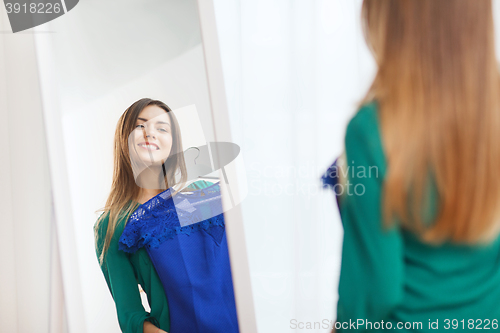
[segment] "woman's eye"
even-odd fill
[[[143,128],[145,127],[141,124],[140,124],[135,127],[137,128]]]
[[[168,133],[168,131],[166,129],[162,128],[158,129],[163,132]]]

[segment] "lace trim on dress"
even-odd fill
[[[188,235],[201,230],[207,230],[215,226],[224,226],[224,218],[222,212],[220,189],[219,184],[217,183],[208,187],[185,194],[179,191],[173,198],[169,189],[157,195],[138,207],[130,217],[119,240],[119,250],[132,253],[145,246],[155,248],[159,247],[161,243],[179,234],[184,234]],[[192,223],[183,223],[183,227],[179,221],[191,221]],[[200,207],[203,205],[207,207]]]

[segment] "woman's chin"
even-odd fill
[[[161,166],[166,159],[168,157],[163,156],[159,154],[155,154],[149,155],[150,154],[146,155],[147,156],[141,155],[139,156],[140,160],[145,164],[149,166]]]

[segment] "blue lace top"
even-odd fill
[[[138,207],[130,217],[119,242],[119,249],[129,253],[133,253],[142,247],[151,247],[156,248],[164,241],[172,238],[178,234],[184,234],[188,235],[201,229],[208,229],[214,226],[224,226],[224,221],[221,204],[220,185],[217,183],[208,187],[190,192],[178,192],[173,198],[169,189],[157,195]]]
[[[220,187],[218,183],[211,186],[191,192],[179,192],[172,196],[171,189],[162,192],[138,207],[130,217],[119,241],[119,250],[132,253],[143,247],[146,249],[162,283],[168,300],[170,312],[170,333],[183,332],[239,332],[236,311],[227,244],[222,209]]]

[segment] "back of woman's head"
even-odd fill
[[[487,242],[497,237],[499,224],[500,177],[496,176],[500,169],[500,150],[496,145],[500,140],[500,84],[495,51],[494,29],[491,0],[363,0],[362,19],[365,37],[378,65],[376,77],[362,104],[377,99],[383,140],[388,167],[384,185],[384,219],[387,226],[398,220],[404,226],[418,234],[427,242],[438,243],[445,241],[474,244],[480,242]],[[439,208],[431,228],[424,227],[425,201],[429,188],[423,185],[432,178],[439,194]]]

